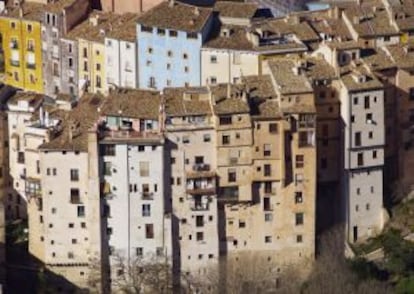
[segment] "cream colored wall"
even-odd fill
[[[211,78],[215,77],[218,83],[234,83],[235,81],[239,82],[241,76],[254,75],[259,74],[259,55],[255,53],[250,53],[241,51],[225,50],[202,48],[201,53],[201,81],[202,85],[206,85],[207,82],[211,84]],[[216,56],[217,63],[211,63],[211,56]],[[240,62],[235,63],[235,55],[239,55]]]

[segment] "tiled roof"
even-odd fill
[[[388,14],[383,5],[380,1],[374,0],[370,0],[368,1],[363,1],[361,5],[355,5],[347,7],[344,11],[345,14],[360,37],[387,36],[396,35],[400,34],[397,28],[391,24]]]
[[[302,69],[303,74],[310,80],[329,80],[337,78],[337,74],[336,76],[335,70],[331,65],[322,58],[314,57],[308,57],[303,60],[305,65]]]
[[[305,75],[295,71],[300,67],[300,64],[294,60],[290,59],[279,59],[275,60],[269,60],[268,63],[271,73],[271,74],[274,79],[277,86],[278,91],[282,94],[290,94],[308,92],[312,92],[313,90],[308,80]]]
[[[385,51],[381,49],[370,49],[371,53],[363,57],[363,59],[364,63],[368,65],[371,69],[372,70],[381,70],[391,68],[396,66],[395,62],[393,62],[392,58],[388,55],[387,55]]]
[[[209,90],[205,87],[193,87],[189,88],[168,88],[164,89],[165,105],[165,111],[168,116],[175,116],[198,115],[212,115],[212,110],[210,104],[211,97]]]
[[[115,25],[112,26],[112,30],[109,30],[106,35],[107,37],[125,41],[133,42],[135,41],[137,37],[136,22],[139,16],[138,14],[129,13],[120,15],[115,24]]]
[[[399,45],[391,45],[384,48],[383,49],[386,54],[399,68],[406,69],[413,69],[414,67],[414,44],[410,43],[409,44],[403,45],[397,44]]]
[[[279,18],[277,19],[273,19],[255,23],[253,26],[254,28],[258,28],[283,35],[289,34],[293,34],[297,36],[300,41],[306,42],[314,40],[319,40],[320,38],[307,22],[303,22],[297,23],[293,22],[290,18]]]
[[[40,103],[44,100],[44,96],[45,95],[32,92],[19,91],[15,93],[8,101],[9,104],[17,105],[19,101],[27,101],[29,104],[29,106],[33,106],[32,107]]]
[[[346,50],[359,49],[363,47],[363,46],[360,42],[356,41],[341,41],[343,42],[338,41],[335,41],[331,42],[327,42],[325,43],[328,47],[340,50]]]
[[[79,0],[57,0],[59,1],[52,2],[46,5],[45,10],[46,11],[54,13],[58,13],[62,11],[63,9],[72,5]]]
[[[41,22],[43,18],[43,13],[45,9],[46,5],[45,4],[29,2],[24,2],[21,6],[23,13],[23,20],[27,20]],[[6,10],[1,13],[0,15],[1,17],[20,18],[20,8],[12,5],[12,4],[10,0],[10,5],[7,6]]]
[[[159,4],[142,15],[138,18],[137,22],[145,26],[191,32],[198,32],[202,29],[212,13],[212,9],[210,8],[198,7],[174,1],[167,1]]]
[[[357,65],[355,66],[350,66],[350,70],[342,75],[341,79],[343,83],[349,91],[362,91],[367,90],[378,89],[383,87],[382,83],[362,65]],[[359,81],[357,77],[363,77],[363,81]]]
[[[123,18],[115,14],[107,12],[94,11],[90,14],[89,19],[84,21],[71,30],[65,37],[69,39],[84,39],[90,41],[103,43],[105,37],[111,29],[116,28],[118,24],[117,21]],[[93,20],[96,20],[95,24]]]
[[[86,94],[79,99],[77,106],[70,111],[64,112],[59,112],[62,116],[62,131],[58,136],[43,144],[38,148],[45,150],[65,150],[86,152],[88,148],[88,130],[92,128],[92,126],[96,124],[99,114],[97,110],[107,98],[97,94]],[[71,139],[70,133],[72,133],[72,137]]]
[[[327,18],[321,18],[313,19],[308,21],[310,25],[314,30],[320,34],[324,34],[328,36],[338,39],[347,40],[353,39],[347,27],[342,19],[336,19],[325,17]]]
[[[258,8],[258,5],[254,3],[237,2],[225,1],[217,1],[214,7],[214,11],[218,11],[220,16],[232,18],[243,18],[250,19],[254,17],[256,12]]]
[[[158,91],[129,89],[118,89],[109,93],[108,97],[103,104],[101,108],[101,114],[104,115],[148,119],[158,119],[161,103],[161,96]]]
[[[255,44],[248,38],[248,34],[256,34],[248,29],[238,26],[223,26],[222,29],[227,29],[230,35],[225,36],[221,35],[219,31],[211,37],[209,41],[202,46],[206,48],[222,49],[226,49],[246,51],[266,52],[267,51],[272,52],[276,52],[280,50],[284,52],[290,50],[295,51],[299,50],[306,51],[307,49],[305,45],[299,42],[292,40],[284,40],[278,44],[277,42],[266,44]]]
[[[242,92],[246,91],[244,85],[224,84],[219,84],[211,88],[213,95],[213,105],[214,113],[218,115],[228,114],[245,113],[249,113],[250,111],[249,105],[247,101],[247,96]]]

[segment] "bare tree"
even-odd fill
[[[170,263],[167,257],[144,256],[144,258],[136,257],[128,259],[120,254],[115,254],[111,256],[112,262],[111,272],[112,272],[110,287],[117,293],[132,294],[144,294],[148,293],[161,294],[167,294],[172,293],[172,272]],[[100,277],[99,273],[101,266],[96,260],[92,271],[91,271],[89,284],[92,292],[97,293],[105,292],[105,290],[98,289],[96,279]],[[109,281],[105,282],[109,285]]]

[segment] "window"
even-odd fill
[[[80,198],[80,194],[79,189],[75,188],[71,188],[73,189],[70,189],[70,203],[74,204],[78,204],[81,203]]]
[[[101,88],[102,87],[101,78],[101,77],[97,75],[96,78],[96,86],[97,88]]]
[[[228,135],[223,135],[222,138],[222,143],[223,145],[227,145],[230,144],[230,136]]]
[[[269,133],[276,133],[278,132],[278,128],[276,123],[270,123],[269,126]]]
[[[296,165],[296,168],[303,168],[304,166],[304,155],[296,155],[295,161]]]
[[[373,133],[371,130],[368,134],[369,139],[372,139],[373,137]]]
[[[188,59],[188,54],[187,53],[183,53],[183,59]]]
[[[302,243],[303,242],[303,238],[302,235],[297,235],[296,238],[296,242],[298,243]]]
[[[211,76],[210,79],[210,83],[212,84],[216,84],[217,82],[217,78],[215,76]]]
[[[140,175],[142,177],[148,177],[149,175],[149,162],[147,161],[141,161],[140,163],[139,161]]]
[[[187,39],[197,39],[198,37],[197,33],[193,32],[188,32],[187,35]]]
[[[302,213],[296,213],[295,216],[295,224],[298,225],[303,225],[304,223],[304,214]]]
[[[189,137],[187,136],[183,136],[182,140],[183,144],[189,144],[190,142]]]
[[[142,207],[142,216],[145,217],[150,217],[151,215],[151,208],[150,204],[143,204]]]
[[[98,62],[96,65],[96,70],[99,71],[101,70],[101,66]]]
[[[204,225],[204,217],[202,215],[198,215],[197,217],[196,215],[196,227],[203,227]]]
[[[158,28],[157,30],[157,34],[161,36],[164,36],[165,34],[165,29]]]
[[[264,176],[271,176],[271,165],[269,164],[265,164],[264,167]]]
[[[85,217],[85,207],[83,206],[78,206],[77,209],[77,216],[80,217]]]
[[[55,168],[53,168],[52,171],[53,176],[56,176],[57,174],[57,169]]]
[[[73,259],[74,257],[74,253],[72,252],[68,252],[68,259]]]
[[[172,37],[177,37],[178,34],[177,31],[171,30],[169,32],[169,36]]]
[[[72,244],[77,244],[77,239],[72,239]]]
[[[271,222],[273,219],[273,215],[270,213],[266,213],[265,216],[265,222]]]
[[[366,116],[366,122],[368,123],[372,123],[373,117],[372,113],[367,113]]]
[[[264,144],[264,148],[263,153],[264,156],[270,156],[271,154],[271,144]]]
[[[414,88],[410,88],[409,91],[409,98],[410,100],[414,100]]]
[[[210,134],[204,134],[203,137],[203,142],[210,142],[211,141],[211,137]]]
[[[355,135],[355,146],[361,146],[361,132],[357,132],[353,135]]]
[[[145,227],[145,234],[147,239],[153,239],[154,237],[154,229],[153,224],[146,224]]]
[[[296,193],[295,191],[295,203],[298,204],[302,203],[303,201],[303,195],[301,191],[297,191]]]
[[[217,63],[217,56],[215,55],[211,55],[210,58],[210,63]]]
[[[266,211],[271,211],[271,202],[269,197],[264,197],[263,200],[263,210]]]
[[[355,117],[353,114],[351,117],[351,123],[354,123],[355,121]]]
[[[172,51],[170,50],[167,51],[167,56],[170,57],[174,56],[173,55]]]
[[[272,243],[272,237],[270,236],[265,236],[265,243]]]
[[[102,152],[104,156],[115,156],[115,145],[111,144],[104,144],[106,145],[101,145],[103,146],[102,148]]]
[[[79,170],[77,169],[71,169],[70,172],[70,177],[71,181],[79,181]]]
[[[357,156],[357,165],[360,166],[364,165],[363,153],[358,153]]]
[[[370,107],[370,98],[369,96],[365,96],[364,99],[364,109],[369,109]]]
[[[153,28],[151,27],[145,26],[141,26],[141,32],[152,32],[153,30]]]
[[[232,124],[232,117],[230,116],[223,116],[219,118],[219,124],[222,125],[227,125]]]
[[[18,152],[18,156],[17,161],[18,163],[23,164],[25,163],[25,156],[24,152]]]
[[[15,29],[16,27],[16,23],[15,22],[11,22],[11,24],[10,24],[12,29]]]
[[[228,172],[228,182],[236,182],[236,170],[234,169],[229,169]]]
[[[203,241],[204,240],[204,236],[203,232],[197,232],[196,235],[196,240],[199,241]]]
[[[377,157],[377,152],[375,149],[372,154],[373,158],[376,159]]]
[[[83,57],[86,58],[88,57],[87,48],[83,48]]]
[[[358,97],[354,97],[353,100],[353,104],[356,105],[358,104]]]
[[[111,162],[104,162],[103,165],[103,174],[107,176],[110,176],[112,174],[111,167],[111,165],[112,167]]]
[[[137,249],[136,247],[136,256],[142,257],[143,255],[143,248],[142,247],[138,247]]]
[[[189,71],[189,67],[187,66],[184,67],[184,72],[188,73]]]
[[[370,204],[368,202],[366,205],[366,210],[370,210]]]
[[[148,54],[152,54],[153,52],[153,51],[152,47],[148,47],[147,50]]]

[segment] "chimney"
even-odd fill
[[[230,98],[231,96],[231,87],[230,83],[227,83],[227,98]]]
[[[175,4],[175,0],[169,0],[169,7],[173,7]]]
[[[23,18],[24,14],[23,8],[20,6],[19,11],[19,17],[22,18]]]
[[[195,15],[198,16],[200,15],[200,9],[197,7],[195,7],[194,12]]]

